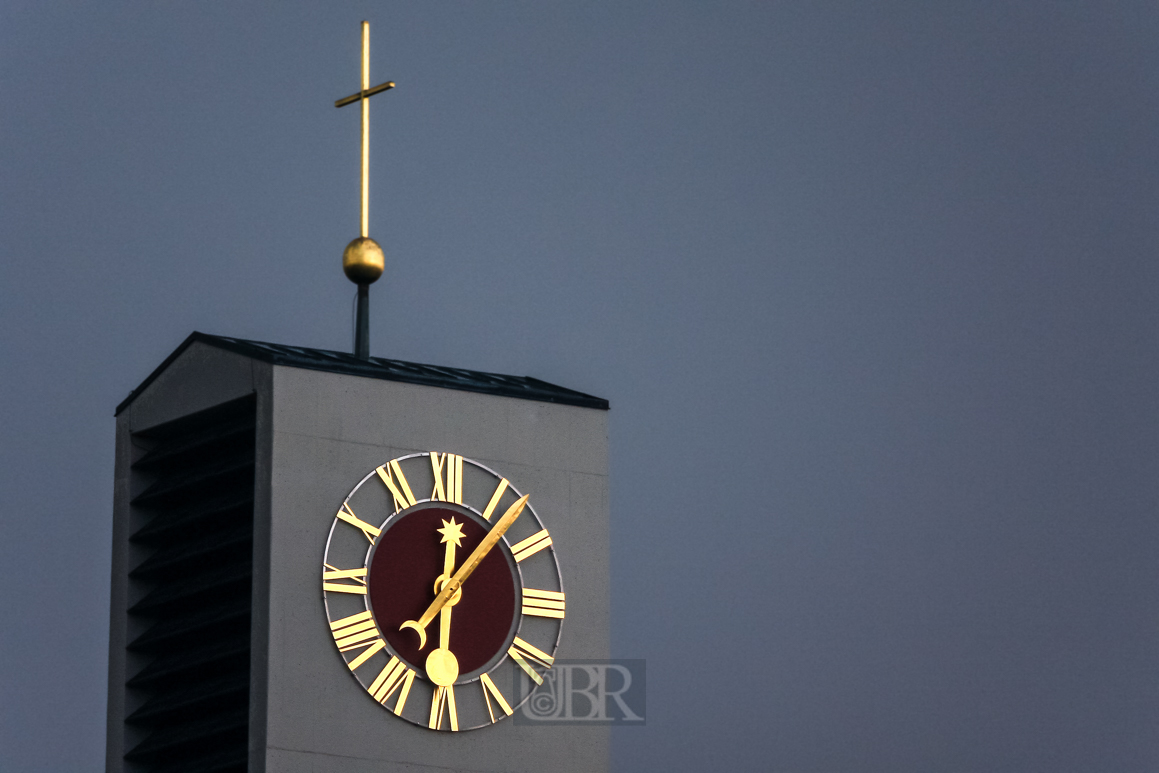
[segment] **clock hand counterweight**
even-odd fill
[[[529,497],[525,495],[515,502],[498,521],[481,542],[440,590],[431,604],[417,621],[409,620],[400,625],[400,630],[411,627],[418,632],[420,637],[420,650],[426,646],[426,628],[433,619],[448,603],[451,598],[460,592],[461,587],[464,582],[522,512]]]

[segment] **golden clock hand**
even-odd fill
[[[440,611],[440,626],[439,647],[431,651],[426,661],[427,676],[437,685],[448,686],[455,682],[459,673],[459,666],[456,656],[449,650],[449,642],[452,608],[461,598],[461,589],[450,597]],[[443,521],[444,528],[438,530],[443,535],[443,541],[446,545],[443,572],[435,582],[436,593],[440,591],[448,584],[454,565],[455,549],[463,535],[460,525],[453,518],[449,521]]]
[[[439,648],[449,649],[449,638],[452,608],[458,599],[453,595],[440,611],[440,639]],[[446,547],[442,580],[450,577],[454,567],[455,540],[447,540]]]
[[[514,503],[499,520],[436,596],[431,604],[417,621],[409,620],[400,625],[400,630],[411,627],[418,632],[420,637],[420,649],[424,648],[426,643],[426,627],[454,594],[459,591],[464,582],[522,512],[529,497],[525,495]]]
[[[451,600],[444,605],[440,611],[440,635],[439,644],[440,648],[449,649],[449,637],[452,607],[454,602]]]

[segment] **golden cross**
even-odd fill
[[[369,110],[368,97],[392,88],[396,85],[390,80],[372,88],[369,85],[369,21],[362,21],[362,46],[361,91],[336,101],[334,106],[339,108],[355,102],[361,102],[362,110],[361,181],[361,236],[365,238],[369,236],[368,231],[369,154]]]

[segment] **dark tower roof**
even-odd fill
[[[409,383],[606,410],[610,404],[604,399],[555,385],[527,376],[513,376],[379,358],[360,359],[349,353],[260,342],[194,332],[116,407],[116,415],[123,410],[176,359],[192,344],[198,342],[275,365],[323,371]]]

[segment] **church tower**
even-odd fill
[[[359,287],[355,350],[349,354],[194,333],[117,407],[110,636],[107,771],[198,771],[600,771],[608,768],[607,726],[534,722],[525,718],[529,697],[551,684],[553,665],[562,660],[606,660],[609,655],[609,540],[606,400],[533,379],[404,362],[369,356],[369,285],[382,274],[384,254],[367,229],[367,98],[394,85],[369,86],[368,27],[364,21],[362,89],[336,105],[361,103],[363,114],[362,233],[344,251],[344,271]]]

